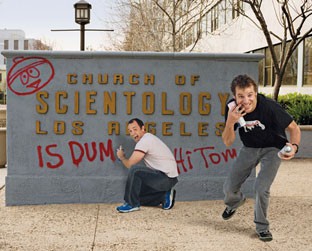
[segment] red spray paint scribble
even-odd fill
[[[13,59],[14,64],[10,69],[7,78],[8,87],[11,91],[17,95],[22,96],[29,95],[34,93],[38,91],[48,84],[53,78],[55,73],[54,68],[50,61],[44,58],[40,57],[17,57]],[[41,74],[44,72],[46,74]]]

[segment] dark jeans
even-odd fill
[[[171,178],[162,172],[157,170],[154,170],[144,166],[132,166],[129,170],[125,190],[124,201],[134,207],[142,205],[145,206],[157,206],[165,201],[165,195],[167,191],[171,190],[172,187],[178,182],[178,178]]]

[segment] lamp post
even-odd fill
[[[75,22],[79,24],[80,24],[80,30],[76,29],[53,29],[50,31],[80,31],[80,50],[84,52],[85,42],[85,31],[115,31],[111,29],[85,29],[85,25],[89,23],[90,23],[90,9],[93,7],[89,3],[83,0],[78,1],[75,5],[74,3],[75,13]]]
[[[78,24],[80,24],[80,50],[83,51],[84,51],[85,47],[85,25],[89,23],[90,21],[90,9],[93,7],[89,3],[83,0],[80,0],[80,1],[74,4],[75,12],[75,22]]]

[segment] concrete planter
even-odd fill
[[[312,125],[300,125],[301,133],[301,139],[300,148],[298,154],[295,156],[298,158],[312,158]]]
[[[0,168],[6,167],[5,166],[7,160],[6,157],[6,106],[4,105],[0,105]]]

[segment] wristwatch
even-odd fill
[[[298,153],[299,149],[299,148],[298,144],[294,143],[291,144],[297,147],[296,148],[295,154]]]

